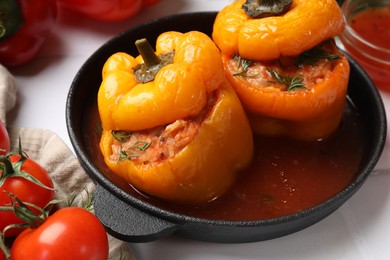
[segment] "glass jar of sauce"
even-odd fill
[[[338,40],[338,44],[340,48],[345,50],[353,59],[359,63],[368,74],[379,89],[390,92],[390,0],[345,0],[342,6],[342,10],[346,20],[346,25],[345,30]]]

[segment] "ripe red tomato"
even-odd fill
[[[10,147],[10,143],[9,136],[4,124],[0,120],[0,155],[5,155],[8,151],[9,153]]]
[[[11,251],[12,260],[39,259],[52,260],[67,259],[72,260],[77,259],[90,260],[107,260],[109,247],[107,235],[103,226],[97,217],[88,211],[82,208],[72,207],[66,207],[58,210],[45,221],[42,225],[35,229],[28,228],[19,235],[14,242]]]
[[[10,204],[9,195],[5,191],[15,194],[22,202],[29,202],[39,207],[44,208],[54,197],[53,182],[45,169],[32,159],[27,158],[21,167],[21,171],[25,172],[36,178],[43,184],[51,189],[44,188],[22,177],[8,177],[0,188],[0,206],[5,206]],[[21,223],[23,222],[12,212],[6,211],[0,211],[0,230],[3,230],[7,225]],[[5,236],[9,237],[18,235],[23,230],[14,228],[7,231]],[[11,155],[9,158],[15,168],[15,163],[21,158],[19,155]],[[30,208],[34,213],[38,213],[37,209]]]

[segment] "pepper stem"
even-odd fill
[[[22,13],[21,8],[18,1],[12,0],[1,0],[0,3],[0,40],[3,40],[10,37],[16,33],[22,26],[24,22]]]
[[[146,38],[144,38],[136,41],[135,44],[139,52],[143,59],[145,64],[148,68],[159,64],[161,62],[157,55],[155,53],[152,47]]]
[[[5,14],[2,12],[0,12],[0,40],[5,34],[6,36],[7,30],[7,28],[5,18]]]
[[[293,0],[246,0],[246,2],[242,5],[242,9],[244,10],[247,15],[253,18],[262,18],[272,16],[276,16],[281,15],[287,12],[292,4]]]
[[[4,36],[6,33],[6,29],[3,22],[0,20],[0,38]]]

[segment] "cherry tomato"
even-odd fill
[[[8,151],[9,153],[10,147],[10,143],[9,136],[4,124],[0,120],[0,155],[5,155]]]
[[[5,206],[10,204],[10,200],[9,196],[4,190],[14,194],[22,201],[31,203],[39,207],[44,208],[50,201],[54,199],[54,195],[53,182],[45,169],[32,159],[27,158],[21,167],[21,171],[25,172],[34,177],[43,184],[51,189],[44,188],[22,177],[8,177],[0,188],[0,206]],[[8,225],[12,224],[23,223],[13,212],[5,211],[0,211],[0,229],[1,231]],[[8,230],[5,234],[5,236],[9,237],[18,235],[22,230],[14,228]],[[22,157],[18,155],[12,155],[9,157],[15,169],[15,163]],[[38,213],[37,209],[30,208],[34,213]]]
[[[71,207],[61,208],[48,218],[42,225],[35,229],[28,228],[19,235],[14,242],[11,251],[11,260],[23,260],[27,259],[32,260],[36,259],[43,260],[63,260],[67,259],[72,260],[76,259],[91,260],[108,260],[108,240],[107,235],[103,226],[97,217],[83,208]]]
[[[66,8],[80,13],[94,19],[105,21],[117,21],[124,20],[133,16],[139,12],[143,8],[154,4],[160,1],[158,0],[113,0],[109,1],[105,0],[58,0],[59,5]]]

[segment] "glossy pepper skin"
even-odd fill
[[[156,54],[165,53],[175,50],[173,63],[165,66],[158,73],[154,81],[146,83],[138,83],[135,79],[132,69],[143,62],[141,57],[134,58],[124,53],[118,53],[109,58],[103,69],[103,81],[99,91],[99,111],[104,129],[116,129],[134,131],[142,130],[170,123],[176,120],[197,115],[206,104],[207,94],[218,88],[224,79],[220,53],[212,41],[205,34],[198,32],[191,32],[184,35],[176,31],[159,35],[156,46]]]
[[[234,88],[247,112],[254,133],[270,135],[285,135],[304,140],[315,140],[329,137],[339,126],[345,107],[347,89],[349,77],[349,62],[337,49],[334,44],[329,53],[339,55],[340,59],[333,61],[324,74],[315,81],[310,83],[303,88],[290,91],[268,86],[268,81],[274,81],[273,77],[256,81],[256,75],[247,77],[235,75],[236,69],[232,67],[230,60],[236,55],[254,62],[258,61],[264,64],[282,64],[285,59],[297,59],[303,52],[312,50],[344,30],[344,22],[340,8],[335,0],[306,1],[300,0],[294,0],[286,13],[279,15],[261,18],[250,18],[241,7],[245,1],[239,0],[223,9],[217,16],[213,29],[213,39],[221,50],[226,76]],[[281,65],[277,69],[288,71],[292,75],[295,69],[298,76],[306,77],[301,72],[309,74],[322,69],[315,64],[302,66],[291,66],[292,70]],[[263,71],[268,71],[265,67]]]
[[[7,67],[13,67],[25,64],[29,62],[35,58],[41,49],[48,35],[56,21],[57,17],[57,6],[55,0],[41,0],[37,1],[25,0],[2,0],[0,7],[1,16],[0,17],[0,30],[3,34],[0,38],[0,63]]]
[[[97,0],[58,0],[59,5],[68,9],[75,11],[93,19],[104,21],[113,22],[124,20],[129,18],[139,13],[142,9],[155,4],[159,2],[160,0]]]
[[[229,67],[230,56],[222,55],[226,69],[226,77],[233,86],[242,103],[246,110],[254,133],[258,134],[273,135],[286,135],[295,138],[309,141],[327,138],[337,129],[341,121],[345,108],[347,90],[350,68],[347,58],[343,56],[339,59],[330,74],[317,84],[308,86],[308,89],[289,91],[283,91],[279,89],[262,87],[253,84],[244,77],[235,77]]]
[[[257,60],[267,60],[276,59],[282,56],[294,56],[312,48],[321,42],[329,38],[339,34],[344,30],[344,20],[340,8],[335,0],[294,0],[288,12],[282,15],[256,19],[249,16],[245,13],[241,7],[245,2],[245,0],[238,0],[224,8],[218,13],[214,24],[212,38],[223,54],[229,55],[240,54],[240,56],[246,59]]]
[[[134,58],[128,54],[118,53],[111,56],[107,61],[103,69],[103,80],[98,95],[98,106],[103,128],[100,147],[106,162],[110,169],[140,190],[153,196],[178,203],[193,204],[204,203],[221,195],[232,185],[238,172],[249,164],[253,155],[253,138],[248,120],[240,102],[233,89],[223,76],[223,66],[219,51],[209,37],[199,32],[189,32],[184,34],[177,32],[166,32],[157,37],[156,53],[165,53],[175,50],[173,63],[162,67],[153,82],[139,83],[135,81],[132,68],[143,61],[140,57]],[[110,159],[114,140],[111,130],[137,131],[172,123],[178,120],[196,116],[204,107],[210,93],[215,93],[216,101],[201,123],[190,143],[173,156],[157,163],[149,164],[139,164],[132,160],[118,161]]]

